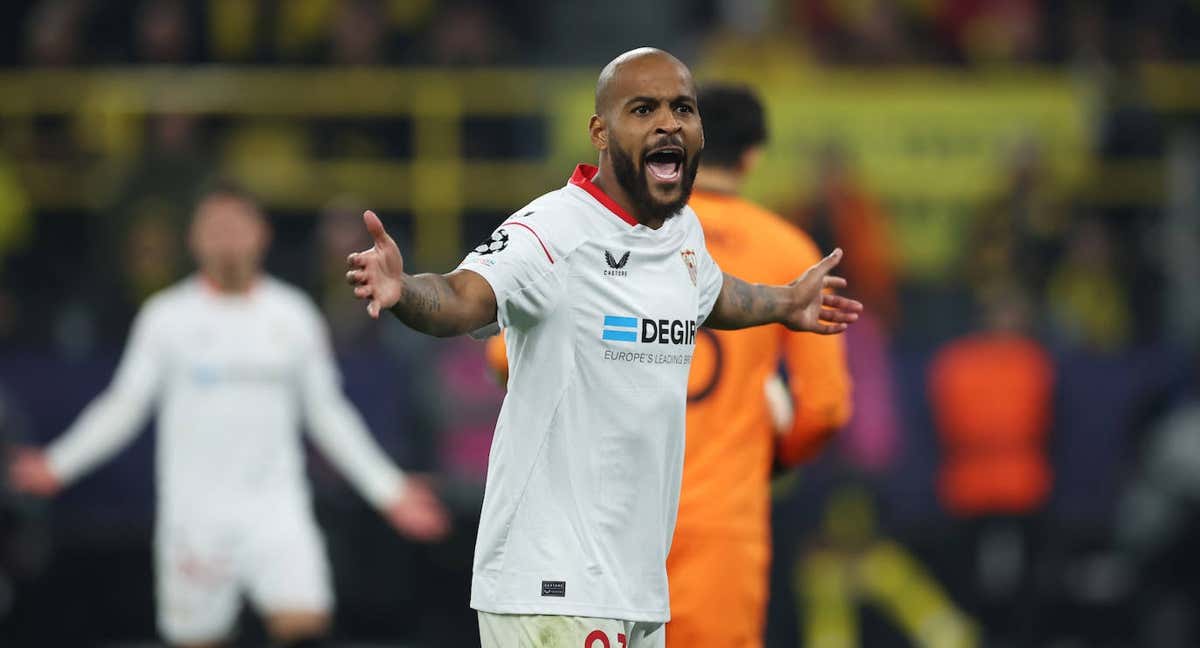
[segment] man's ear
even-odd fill
[[[594,148],[599,151],[605,151],[608,147],[608,133],[605,120],[597,114],[593,114],[590,118],[589,123],[589,132],[591,141]]]

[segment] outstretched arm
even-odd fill
[[[110,386],[86,407],[72,426],[45,449],[21,448],[15,454],[8,470],[11,482],[16,490],[40,496],[50,496],[111,457],[131,441],[147,420],[160,383],[160,352],[152,341],[155,334],[152,318],[144,309],[135,323],[123,357]]]
[[[311,437],[322,452],[372,505],[402,534],[420,541],[435,541],[445,536],[450,527],[449,514],[425,479],[404,474],[389,459],[371,436],[358,414],[339,391],[323,390],[324,395],[307,397],[307,409]]]
[[[386,232],[378,218],[372,211],[364,213],[364,222],[375,242],[371,249],[349,255],[346,277],[358,298],[368,300],[368,313],[376,319],[382,310],[389,310],[405,324],[416,330],[439,337],[461,335],[481,328],[496,320],[497,300],[490,284],[478,274],[467,270],[460,270],[446,274],[429,274],[411,275],[404,272],[403,259],[396,244]]]
[[[366,499],[378,509],[398,531],[416,540],[431,541],[441,539],[449,531],[449,515],[434,492],[423,479],[404,475],[377,444],[360,416],[342,392],[334,363],[327,346],[317,340],[307,361],[302,379],[305,410],[311,436],[320,449],[339,469]]]
[[[704,325],[716,329],[737,329],[779,322],[792,330],[828,334],[840,333],[856,320],[863,307],[862,303],[824,291],[846,287],[846,280],[840,277],[829,276],[829,272],[839,263],[843,253],[840,248],[809,268],[800,278],[785,286],[772,286],[748,283],[725,273],[722,289]]]

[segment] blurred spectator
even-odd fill
[[[41,0],[30,11],[25,22],[24,63],[33,68],[64,68],[81,64],[88,55],[85,39],[86,24],[89,16],[89,4],[83,0]],[[68,116],[59,114],[41,114],[32,116],[23,122],[14,120],[7,125],[15,138],[10,140],[13,151],[21,156],[42,160],[78,160],[82,155],[82,148]]]
[[[1074,225],[1068,237],[1063,258],[1050,272],[1047,293],[1048,309],[1055,332],[1068,343],[1099,351],[1114,351],[1126,345],[1130,340],[1133,329],[1133,314],[1128,303],[1126,279],[1118,269],[1114,255],[1112,236],[1104,223],[1094,218],[1084,218]]]
[[[1108,341],[1117,345],[1131,340],[1150,341],[1159,338],[1164,284],[1160,253],[1153,234],[1162,216],[1159,204],[1167,183],[1162,162],[1166,148],[1166,122],[1149,104],[1146,84],[1139,64],[1125,60],[1115,71],[1102,96],[1096,147],[1101,169],[1107,171],[1092,179],[1092,189],[1100,193],[1112,192],[1118,196],[1143,194],[1148,190],[1155,193],[1149,201],[1118,198],[1096,208],[1093,216],[1102,222],[1101,232],[1082,235],[1086,238],[1104,238],[1103,262],[1115,276],[1112,280],[1114,292],[1119,292],[1120,307],[1140,314],[1135,320],[1122,312],[1110,332],[1115,339]]]
[[[438,65],[486,65],[499,63],[515,58],[515,38],[498,19],[494,9],[490,4],[476,1],[456,1],[448,4],[430,25],[429,41],[422,53],[430,58],[431,62]]]
[[[993,290],[997,283],[1016,282],[1024,294],[1036,297],[1043,294],[1045,280],[1066,229],[1066,214],[1049,185],[1049,175],[1040,146],[1031,140],[1024,140],[1012,156],[1004,189],[999,198],[986,206],[973,224],[968,239],[968,274],[977,291]]]
[[[1030,305],[1015,291],[990,295],[986,308],[984,331],[947,343],[933,358],[929,378],[929,394],[936,425],[943,445],[943,462],[939,482],[939,497],[946,508],[955,515],[969,517],[996,514],[1028,514],[1042,507],[1050,491],[1051,476],[1045,453],[1045,443],[1052,417],[1054,374],[1053,361],[1039,343],[1026,335]]]
[[[1066,50],[1063,54],[1063,59],[1081,91],[1086,97],[1089,120],[1097,120],[1101,108],[1106,86],[1110,83],[1112,59],[1109,43],[1109,26],[1103,8],[1094,3],[1079,2],[1071,5],[1068,12],[1068,24],[1066,37]],[[1096,123],[1089,123],[1089,131],[1098,132]]]
[[[844,149],[839,144],[830,144],[823,149],[818,162],[818,182],[815,195],[797,213],[795,219],[803,230],[810,233],[821,249],[845,248],[855,253],[846,257],[838,269],[850,282],[849,295],[869,305],[870,311],[889,327],[896,325],[900,314],[896,290],[896,269],[893,255],[895,248],[888,232],[888,217],[882,206],[855,177],[849,166]]]
[[[794,573],[803,622],[798,645],[827,646],[885,645],[880,641],[859,641],[865,631],[856,612],[861,604],[868,604],[880,611],[903,638],[890,634],[886,645],[910,645],[922,648],[970,648],[980,645],[974,623],[949,599],[941,586],[919,561],[898,542],[878,532],[875,501],[865,489],[852,484],[838,487],[827,502],[819,534],[801,556],[800,564]]]
[[[380,0],[341,0],[334,5],[328,27],[328,41],[322,46],[326,49],[316,58],[316,62],[346,66],[379,66],[402,59],[407,43],[403,41],[404,36],[392,29],[384,2]],[[323,119],[311,134],[314,152],[321,157],[345,157],[366,158],[405,157],[411,154],[411,147],[406,147],[409,131],[400,125],[401,119],[380,117],[374,119],[352,118]]]
[[[206,42],[211,61],[223,63],[242,62],[264,62],[270,59],[271,48],[268,42],[266,14],[270,3],[266,0],[206,0],[205,5],[205,18]],[[298,32],[292,25],[287,25],[291,32]],[[292,2],[297,6],[302,2]]]
[[[336,65],[378,65],[386,62],[388,58],[385,54],[388,43],[388,23],[383,8],[378,0],[342,0],[336,4],[330,26],[330,52],[325,62]]]
[[[1040,53],[1043,14],[1037,0],[950,0],[940,3],[936,19],[939,32],[956,59],[972,63],[1026,63],[1034,61]]]
[[[917,39],[912,37],[915,24],[912,3],[896,2],[889,0],[868,0],[857,2],[846,2],[838,0],[794,0],[793,14],[812,44],[814,52],[822,62],[833,63],[885,64],[900,63],[912,60]]]
[[[183,254],[179,242],[182,237],[179,228],[154,206],[148,206],[148,211],[135,217],[129,227],[120,256],[124,261],[125,295],[133,304],[140,304],[152,294],[164,288],[180,275],[183,268],[179,260]]]
[[[61,67],[80,63],[85,52],[82,36],[87,13],[87,3],[83,0],[41,0],[29,14],[26,25],[26,59],[32,66]]]
[[[1033,566],[1038,537],[1037,515],[1043,509],[1051,489],[1052,476],[1045,442],[1053,418],[1054,366],[1049,355],[1036,340],[1028,337],[1029,305],[1019,291],[1011,290],[986,295],[984,331],[947,343],[932,359],[929,376],[929,399],[942,448],[942,461],[938,481],[938,498],[951,515],[965,523],[964,564],[959,574],[968,583],[960,590],[971,597],[968,608],[981,616],[990,635],[1015,646],[1033,645]]]
[[[196,55],[197,38],[194,21],[188,6],[183,0],[144,0],[137,12],[135,30],[136,34],[137,58],[141,62],[161,64],[177,64],[195,62],[200,58]]]

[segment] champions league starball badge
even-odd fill
[[[480,255],[490,255],[504,250],[507,246],[510,238],[504,229],[497,229],[488,240],[476,247],[473,251]]]
[[[697,284],[697,265],[695,252],[691,249],[686,249],[681,252],[681,256],[688,270],[690,279],[694,286]]]

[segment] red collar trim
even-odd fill
[[[586,164],[578,164],[569,182],[583,189],[620,219],[632,226],[639,225],[639,221],[629,214],[601,189],[591,181],[598,172],[598,167]]]

